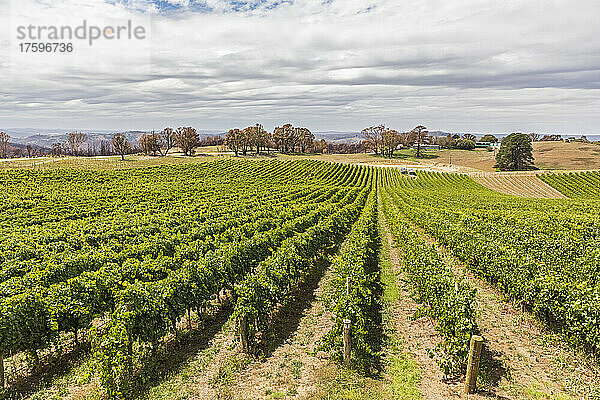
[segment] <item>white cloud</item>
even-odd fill
[[[422,122],[431,128],[482,131],[535,130],[598,133],[600,96],[600,26],[597,22],[600,5],[594,0],[513,0],[501,2],[486,0],[441,1],[349,0],[258,1],[235,7],[227,0],[169,0],[174,9],[165,10],[148,1],[107,2],[99,0],[22,0],[14,2],[3,44],[9,43],[9,57],[0,57],[2,96],[0,106],[0,126],[30,126],[67,123],[84,128],[156,128],[164,125],[193,124],[201,128],[225,128],[249,124],[260,118],[268,127],[289,119],[318,130],[355,129],[381,121],[403,130]],[[83,19],[97,25],[118,25],[130,20],[147,28],[147,40],[99,41],[92,46],[77,42],[73,54],[19,54],[15,38],[16,26],[24,24],[80,24]]]

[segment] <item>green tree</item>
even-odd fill
[[[498,140],[496,136],[489,134],[485,134],[480,140],[480,142],[487,142],[494,143],[498,142]]]
[[[448,135],[444,137],[438,137],[436,141],[439,146],[443,148],[450,149],[454,148],[456,145],[457,140],[452,137],[451,135]]]
[[[455,146],[457,149],[466,150],[473,150],[475,147],[475,143],[473,140],[467,139],[461,139],[456,142]]]
[[[244,131],[248,133],[249,145],[251,147],[256,148],[256,155],[260,154],[261,149],[264,148],[268,151],[268,147],[271,139],[271,135],[264,129],[262,125],[257,123],[255,126],[247,127]]]
[[[364,143],[367,148],[374,150],[375,154],[377,155],[382,146],[383,133],[388,130],[382,123],[381,125],[368,127],[362,130],[361,133],[365,138]]]
[[[299,143],[300,149],[302,153],[306,153],[312,146],[314,142],[315,137],[309,129],[305,128],[299,128]]]
[[[513,171],[533,169],[535,168],[534,164],[533,149],[530,136],[522,133],[513,133],[503,139],[501,143],[501,147],[496,157],[496,163],[495,167],[503,171]]]
[[[281,127],[277,127],[274,129],[273,136],[274,143],[281,153],[286,153],[293,152],[296,145],[299,140],[297,133],[297,129],[288,123]]]
[[[396,149],[401,143],[402,139],[400,135],[396,130],[390,129],[386,129],[382,135],[382,149],[381,151],[383,155],[389,157],[393,157],[393,154]]]
[[[413,129],[410,133],[411,136],[414,137],[417,147],[416,158],[421,158],[422,154],[421,149],[421,145],[429,143],[430,139],[429,134],[425,126],[419,125]]]

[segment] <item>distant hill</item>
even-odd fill
[[[322,132],[313,132],[316,140],[320,140],[324,139],[329,142],[337,144],[348,143],[358,143],[363,140],[362,136],[360,132],[349,132],[327,131]]]
[[[16,145],[32,145],[50,149],[54,143],[65,143],[67,139],[67,134],[73,130],[47,129],[4,129],[0,128],[0,131],[6,131],[11,137],[10,142]],[[359,132],[346,132],[326,131],[314,133],[317,140],[323,139],[337,144],[344,143],[357,143],[364,139]],[[87,136],[86,144],[94,145],[98,146],[101,141],[111,141],[112,137],[116,131],[90,131],[82,130]],[[130,142],[137,142],[143,133],[151,133],[148,131],[135,130],[122,132]],[[199,137],[204,138],[210,136],[225,136],[226,132],[218,130],[199,130]]]
[[[23,146],[30,145],[50,149],[54,143],[66,143],[67,139],[67,134],[74,130],[44,129],[26,129],[22,128],[16,129],[4,129],[0,128],[0,131],[4,131],[10,135],[10,143],[16,146]],[[103,141],[111,141],[113,135],[118,131],[90,131],[82,130],[81,132],[85,133],[87,137],[84,147],[88,145],[97,146]],[[144,133],[151,133],[148,131],[140,131],[136,130],[122,132],[125,136],[127,140],[133,143],[137,142]],[[200,130],[198,135],[202,138],[219,135],[224,136],[225,132],[214,130]]]
[[[21,128],[10,128],[8,129],[0,128],[0,131],[4,131],[10,135],[12,144],[25,146],[30,145],[42,148],[50,149],[54,143],[64,143],[68,133],[74,131],[67,129],[43,129]],[[358,143],[363,140],[362,133],[355,131],[315,131],[314,134],[317,140],[324,139],[335,144],[350,143]],[[111,141],[112,137],[117,131],[101,130],[82,130],[87,136],[87,140],[84,148],[88,144],[98,146],[101,141]],[[122,132],[130,142],[137,142],[142,134],[149,133],[149,131],[137,130],[131,130]],[[198,130],[199,134],[201,138],[220,135],[224,138],[226,131],[221,130]],[[447,132],[446,131],[430,131],[430,134],[440,137],[444,136],[457,134],[461,136],[465,134],[461,132]],[[594,141],[600,140],[600,135],[587,135],[588,139]],[[491,133],[500,139],[506,136],[506,133]],[[478,137],[482,137],[485,133],[471,133]],[[562,138],[573,137],[576,135],[562,135]]]
[[[11,138],[11,143],[26,145],[34,145],[49,148],[55,143],[66,143],[67,139],[67,133],[52,133],[48,134],[37,134],[20,138]],[[83,132],[87,135],[87,139],[84,145],[84,148],[87,144],[94,145],[98,145],[103,141],[111,142],[114,132]],[[140,131],[132,131],[130,132],[123,132],[126,138],[131,142],[136,142],[144,132]]]
[[[27,146],[26,144],[8,143],[8,153],[9,157],[20,156],[28,156]],[[52,151],[48,148],[33,144],[30,145],[31,154],[35,156],[48,154]]]

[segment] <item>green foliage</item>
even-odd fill
[[[467,139],[460,139],[456,141],[455,148],[462,150],[473,150],[475,147],[475,143],[473,140]]]
[[[56,321],[53,310],[49,306],[46,299],[46,291],[42,288],[36,288],[36,289],[1,300],[0,307],[0,346],[4,349],[11,349],[14,351],[28,351],[33,352],[55,338],[57,333],[57,328]]]
[[[487,142],[494,143],[498,142],[498,138],[495,136],[491,134],[486,134],[478,141],[483,142]]]
[[[117,321],[110,321],[107,334],[101,334],[96,327],[92,327],[90,333],[94,350],[94,356],[99,366],[99,374],[100,382],[107,396],[112,399],[117,398],[130,398],[133,387],[133,343],[125,325]]]
[[[500,149],[496,156],[496,163],[495,167],[503,171],[517,171],[535,169],[534,164],[533,149],[530,136],[522,133],[512,133],[502,140]]]
[[[414,291],[414,299],[423,306],[414,314],[415,319],[427,315],[436,321],[436,329],[441,335],[443,340],[435,350],[438,363],[446,376],[452,377],[465,373],[470,337],[477,332],[476,317],[475,290],[470,288],[468,284],[455,276],[451,269],[440,256],[435,246],[425,243],[393,205],[401,201],[394,193],[392,189],[388,188],[391,193],[386,193],[384,197],[384,212],[397,243],[401,247],[403,267]]]
[[[490,191],[465,176],[435,173],[420,173],[418,179],[404,179],[398,174],[387,178],[394,186],[394,203],[406,217],[418,225],[461,260],[468,267],[497,286],[506,296],[522,303],[574,344],[583,345],[597,353],[600,348],[600,311],[598,307],[600,296],[599,282],[600,250],[600,216],[597,211],[600,204],[598,198],[589,198],[562,200],[525,199]]]
[[[0,324],[0,349],[6,353],[22,351],[32,355],[56,343],[62,333],[90,329],[93,351],[98,362],[101,384],[110,398],[131,397],[141,372],[153,360],[147,349],[156,349],[188,311],[203,307],[222,289],[236,289],[235,317],[249,316],[251,342],[267,327],[277,309],[293,300],[292,293],[314,270],[316,260],[332,252],[350,230],[344,249],[333,259],[334,291],[330,306],[337,316],[332,333],[324,341],[339,359],[340,321],[345,318],[353,320],[357,368],[368,370],[379,351],[373,328],[378,325],[379,275],[376,264],[377,244],[374,172],[368,168],[311,161],[263,162],[221,160],[199,165],[172,166],[123,171],[5,171],[0,173]],[[403,254],[404,266],[416,298],[423,306],[417,315],[431,315],[444,339],[437,351],[440,367],[450,375],[463,372],[468,338],[475,330],[474,291],[455,275],[433,246],[424,242],[410,225],[414,223],[457,256],[466,266],[497,285],[508,296],[520,301],[576,343],[600,350],[599,302],[600,218],[598,214],[598,174],[546,175],[539,177],[574,199],[568,200],[528,200],[492,192],[464,176],[421,172],[416,179],[406,178],[389,168],[378,172],[384,211]],[[345,296],[345,276],[352,277],[351,296]]]
[[[314,270],[316,258],[333,250],[342,239],[358,216],[365,203],[369,188],[365,187],[350,203],[306,231],[287,240],[268,258],[259,264],[256,270],[235,287],[237,300],[234,315],[238,320],[245,316],[248,321],[248,338],[251,345],[256,345],[256,334],[266,329],[277,307],[285,305],[293,299],[289,295]],[[370,170],[362,170],[363,174],[370,176]]]
[[[439,137],[437,140],[437,142],[442,148],[451,149],[455,148],[457,140],[452,137],[453,136],[447,135],[449,136]]]
[[[330,351],[338,362],[342,362],[343,334],[344,319],[349,319],[352,323],[351,333],[352,337],[352,354],[351,358],[353,365],[363,372],[368,372],[378,367],[382,337],[381,326],[381,307],[380,300],[382,289],[379,277],[378,260],[378,251],[380,243],[377,221],[377,196],[375,186],[369,195],[364,210],[347,237],[342,250],[332,261],[333,277],[331,283],[331,291],[328,296],[326,303],[333,315],[334,327],[322,338],[319,348]],[[351,280],[351,292],[347,293],[346,278]]]
[[[583,172],[581,173],[555,174],[541,174],[537,175],[541,180],[558,190],[566,196],[571,198],[588,199],[596,199],[600,198],[600,172]]]
[[[370,175],[367,168],[303,160],[291,162],[272,161],[262,162],[221,160],[200,165],[171,166],[125,171],[5,171],[0,174],[0,195],[7,207],[0,211],[0,308],[0,350],[35,354],[58,339],[59,333],[89,329],[95,320],[108,320],[102,328],[93,328],[92,348],[100,364],[101,383],[109,397],[126,397],[135,386],[134,365],[143,366],[149,358],[145,350],[148,344],[154,351],[167,333],[176,330],[177,321],[189,310],[205,306],[211,297],[223,289],[233,288],[288,239],[310,231],[325,242],[343,225],[323,225],[321,231],[314,228],[336,211],[354,203]]]

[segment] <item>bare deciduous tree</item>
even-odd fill
[[[470,141],[476,142],[477,140],[476,136],[472,134],[468,133],[463,135],[463,139],[468,140],[472,140]]]
[[[8,144],[10,136],[6,133],[4,132],[0,132],[0,158],[7,158],[8,154]]]
[[[532,133],[534,132],[530,133],[529,132],[529,137],[530,137],[532,142],[537,142],[541,140],[541,135],[537,133]]]
[[[241,144],[241,137],[243,134],[241,130],[237,128],[228,131],[225,138],[225,142],[227,146],[230,150],[234,151],[236,158],[238,155],[240,150]]]
[[[156,153],[160,151],[160,136],[154,132],[150,134],[144,134],[140,137],[139,141],[139,145],[143,152],[147,155],[151,155],[156,156]]]
[[[181,127],[176,130],[175,137],[175,141],[178,147],[183,151],[184,155],[189,156],[193,155],[195,147],[198,147],[200,142],[198,133],[194,128],[190,127]]]
[[[62,147],[61,143],[57,142],[55,143],[53,143],[51,147],[51,152],[52,156],[61,156],[62,152]]]
[[[100,143],[100,147],[99,151],[102,156],[112,155],[113,152],[111,147],[111,143],[105,140],[101,140]]]
[[[127,154],[131,147],[131,145],[130,144],[122,133],[117,133],[113,135],[112,139],[112,143],[114,150],[117,154],[121,155],[121,160],[124,160],[124,155]]]
[[[79,132],[75,131],[76,132],[72,132],[67,135],[67,142],[73,154],[73,155],[77,156],[79,152],[79,150],[82,144],[87,140],[87,136],[83,132]]]
[[[160,134],[161,138],[161,144],[164,148],[164,154],[162,155],[166,156],[167,155],[169,150],[175,146],[175,131],[171,128],[167,127],[162,130]]]
[[[400,134],[396,130],[390,129],[386,129],[382,134],[382,140],[381,151],[384,156],[392,157],[394,152],[398,146],[402,141]]]
[[[361,133],[365,138],[364,142],[366,146],[374,150],[376,155],[379,154],[379,150],[381,149],[382,143],[382,135],[386,130],[385,125],[377,125],[379,126],[374,126],[363,129]]]

